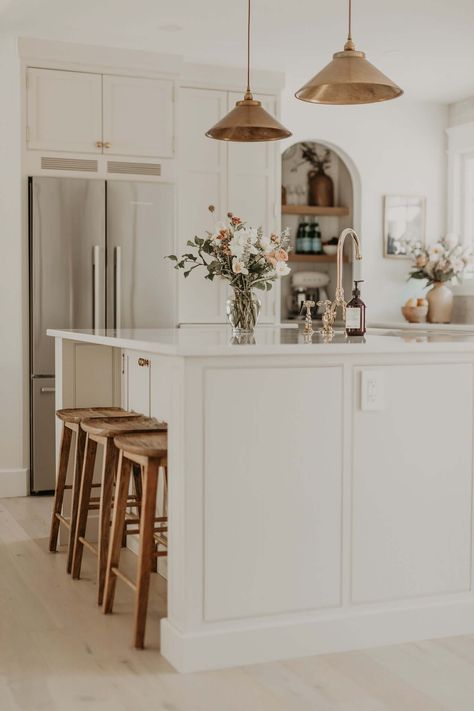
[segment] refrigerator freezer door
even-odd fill
[[[30,179],[30,294],[32,375],[54,375],[54,340],[46,336],[46,328],[105,328],[105,182],[99,180],[45,177]]]
[[[108,255],[107,278],[108,289],[107,302],[107,328],[163,328],[176,326],[176,273],[171,262],[163,258],[174,251],[175,190],[173,185],[165,183],[116,181],[107,181],[107,251]]]
[[[54,490],[55,486],[55,386],[55,378],[31,378],[31,413],[32,417],[31,438],[31,463],[30,467],[31,477],[31,493]]]

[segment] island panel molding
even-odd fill
[[[185,672],[389,644],[432,637],[474,633],[474,593],[472,585],[472,409],[474,374],[474,340],[471,333],[410,335],[410,330],[369,332],[364,342],[317,342],[305,345],[297,329],[257,328],[255,345],[232,345],[228,328],[211,327],[160,331],[76,332],[56,331],[57,407],[73,406],[75,397],[87,398],[76,388],[85,379],[76,377],[74,352],[92,343],[87,360],[95,382],[119,382],[114,404],[131,399],[140,407],[150,404],[150,414],[169,423],[169,504],[168,615],[161,622],[161,653],[180,671]],[[383,409],[377,412],[361,411],[361,372],[381,369],[386,388]],[[142,382],[121,372],[131,367],[149,372]],[[456,400],[464,422],[460,425],[451,418]],[[439,382],[453,384],[453,394],[447,394]],[[138,365],[139,358],[150,362],[149,369]],[[435,407],[434,398],[439,390],[442,403]],[[420,442],[414,431],[419,420]]]
[[[207,368],[204,373],[204,592],[204,620],[209,621],[226,620],[311,610],[341,604],[341,575],[343,370],[341,366],[280,368],[276,366]],[[326,404],[324,408],[314,408],[315,392]],[[221,573],[230,558],[234,564],[224,578]],[[229,392],[239,393],[229,401]],[[222,452],[228,452],[222,467]]]
[[[352,573],[352,600],[355,604],[407,599],[412,597],[467,592],[471,585],[471,548],[472,498],[466,495],[470,488],[472,476],[473,386],[473,363],[458,363],[454,370],[450,364],[422,365],[393,365],[382,368],[386,383],[385,395],[386,407],[378,412],[357,410],[354,417],[352,518],[353,522]],[[414,397],[417,407],[407,405]],[[356,378],[361,376],[362,369],[356,368]],[[457,511],[453,519],[446,511]],[[373,505],[367,507],[368,497]]]

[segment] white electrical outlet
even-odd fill
[[[382,411],[385,407],[385,380],[383,370],[363,370],[361,373],[361,411]]]

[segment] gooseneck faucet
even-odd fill
[[[361,246],[360,240],[356,232],[351,228],[346,228],[341,233],[338,240],[337,250],[336,265],[337,272],[335,298],[333,302],[328,301],[318,302],[318,306],[323,306],[325,309],[323,320],[323,326],[320,332],[326,336],[332,336],[334,332],[332,327],[336,319],[337,311],[338,307],[341,307],[343,314],[343,318],[345,318],[346,301],[345,300],[343,285],[343,273],[344,245],[346,237],[350,235],[354,241],[355,247],[355,260],[362,260]]]

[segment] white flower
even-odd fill
[[[241,274],[246,275],[249,273],[248,270],[242,262],[241,262],[236,258],[235,258],[232,263],[232,269],[235,274]]]
[[[457,234],[453,233],[448,233],[445,238],[445,241],[448,247],[451,249],[455,248],[458,244],[458,238]]]
[[[460,273],[464,271],[466,265],[465,264],[464,260],[458,258],[453,260],[452,265],[453,271],[456,273]]]
[[[430,261],[435,263],[439,261],[444,251],[442,246],[438,243],[436,243],[429,248],[429,255]]]
[[[262,236],[260,239],[260,244],[265,254],[268,254],[273,251],[275,246],[274,243],[269,236]]]
[[[242,257],[244,252],[245,246],[240,244],[239,242],[234,239],[232,239],[229,245],[229,248],[232,255],[238,259]]]
[[[290,273],[290,269],[286,263],[286,262],[282,261],[278,261],[275,266],[275,273],[279,276],[285,276]]]

